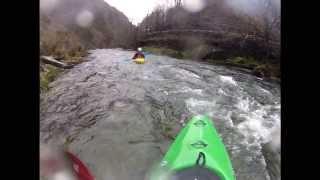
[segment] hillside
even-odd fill
[[[60,61],[70,64],[76,64],[81,62],[88,49],[109,48],[115,47],[126,48],[131,48],[134,44],[134,27],[128,19],[123,13],[112,7],[102,0],[40,0],[40,55],[51,56]],[[50,82],[54,80],[61,70],[50,65],[46,65],[41,62],[40,64],[41,90],[47,90]]]
[[[76,46],[87,49],[113,47],[122,47],[127,48],[131,46],[133,42],[132,32],[134,27],[123,13],[110,6],[102,0],[65,0],[55,1],[56,3],[52,4],[50,0],[41,0],[40,17],[40,37],[41,45],[54,46],[54,42],[61,49],[65,48],[72,49]],[[70,40],[66,40],[66,43],[60,43],[56,41],[61,40],[61,38],[66,39],[70,38]]]

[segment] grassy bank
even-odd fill
[[[60,68],[55,67],[51,65],[47,65],[43,64],[41,65],[40,76],[40,90],[41,92],[45,92],[49,90],[49,84],[57,78],[58,76],[62,71]]]
[[[40,93],[47,92],[50,88],[49,84],[55,80],[61,73],[65,71],[66,70],[52,65],[41,63],[40,64]],[[63,62],[67,64],[71,64],[75,65],[83,62],[84,61],[82,56],[76,56],[74,57],[70,57],[70,58],[65,60],[61,60],[61,62]]]
[[[223,59],[202,59],[202,61],[205,61],[214,64],[232,66],[243,68],[250,70],[253,74],[259,77],[263,77],[273,79],[279,80],[281,75],[280,68],[280,64],[278,63],[272,63],[268,60],[258,60],[251,57],[231,57],[233,58]],[[189,52],[191,51],[185,51],[183,52],[171,49],[166,48],[152,47],[144,47],[143,50],[154,54],[161,55],[165,55],[179,59],[197,59],[199,58],[194,58],[192,53]],[[196,49],[197,52],[201,52],[203,50],[199,49]]]
[[[266,60],[260,60],[260,61],[250,57],[249,58],[245,57],[234,57],[224,60],[208,60],[211,62],[217,64],[234,66],[251,70],[252,74],[253,74],[259,77],[263,77],[268,78],[275,79],[279,80],[281,76],[280,68],[280,64],[278,63],[271,63],[270,61]]]
[[[41,62],[40,65],[40,72],[39,70],[40,76],[40,93],[47,92],[50,88],[49,84],[55,80],[64,70],[64,69],[58,67],[52,66],[54,65],[45,64]],[[67,59],[60,59],[60,61],[65,63],[68,64],[72,64],[74,65],[83,62],[83,56],[77,55],[73,56],[64,56],[69,58]],[[55,57],[57,56],[52,55]]]
[[[66,64],[78,64],[83,62],[83,57],[86,56],[86,50],[77,37],[73,34],[69,32],[59,31],[51,31],[42,31],[40,38],[40,55],[51,56],[57,60],[62,62]],[[49,90],[49,84],[56,79],[61,72],[63,72],[63,69],[58,68],[51,65],[40,63],[40,89],[41,93],[45,92]]]

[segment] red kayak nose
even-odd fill
[[[84,164],[81,160],[71,153],[70,152],[66,152],[67,156],[69,157],[73,164],[73,168],[76,174],[77,174],[78,180],[94,180],[94,178],[87,167]]]

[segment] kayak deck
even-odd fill
[[[197,167],[201,167],[207,169],[219,177],[224,180],[235,180],[234,175],[230,159],[224,145],[213,124],[211,120],[207,116],[203,116],[199,115],[192,118],[184,128],[180,132],[164,157],[161,163],[161,168],[164,168],[171,172],[178,172],[190,168]],[[154,176],[150,179],[159,179]]]
[[[133,60],[135,61],[134,62],[138,64],[144,64],[145,63],[145,59],[143,58],[137,58]]]

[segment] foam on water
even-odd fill
[[[192,93],[200,95],[204,92],[203,91],[202,89],[193,89],[189,87],[182,87],[181,90],[176,91],[172,91],[169,93]]]
[[[267,142],[270,142],[271,148],[275,151],[280,151],[281,147],[281,127],[280,116],[277,114],[273,115],[272,114],[271,118],[275,119],[275,123],[271,130],[271,132],[267,140]]]
[[[224,95],[228,95],[220,88],[218,91],[219,94]]]
[[[263,117],[266,113],[266,111],[262,109],[259,109],[245,116],[246,119],[247,120],[241,123],[237,126],[240,131],[246,136],[253,136],[257,139],[262,140],[266,139],[270,133],[269,129],[263,126],[263,120],[262,115]]]
[[[214,106],[216,102],[214,101],[211,102],[209,101],[198,100],[194,98],[190,98],[186,100],[186,102],[188,106],[188,107],[192,108],[200,106]]]
[[[211,101],[199,100],[200,99],[190,98],[185,101],[187,106],[188,110],[194,114],[204,114],[210,116],[208,117],[212,117],[225,120],[224,121],[224,126],[231,127],[229,128],[234,127],[234,126],[233,122],[231,118],[232,114],[232,111],[223,111],[217,107],[216,101],[217,103],[216,99]]]
[[[226,117],[227,122],[226,120],[226,126],[230,127],[234,127],[234,124],[231,117],[232,115],[232,111],[229,111]]]
[[[278,93],[274,93],[272,85],[265,87],[269,94],[259,88],[259,83],[254,79],[250,83],[242,83],[241,79],[235,81],[238,74],[220,76],[214,72],[208,71],[212,81],[208,82],[201,78],[197,78],[198,71],[204,73],[196,66],[189,66],[190,70],[176,68],[181,61],[161,61],[161,56],[156,57],[143,66],[138,66],[120,60],[128,58],[133,52],[121,52],[117,50],[106,50],[100,49],[89,52],[95,53],[90,55],[91,60],[80,65],[70,71],[68,75],[64,75],[54,89],[50,91],[50,98],[46,98],[42,110],[42,129],[51,128],[52,125],[46,122],[62,119],[61,124],[76,116],[81,108],[77,108],[71,112],[65,111],[59,112],[58,105],[80,104],[93,109],[93,113],[79,118],[79,122],[87,122],[87,117],[91,117],[91,114],[97,114],[97,124],[87,129],[94,138],[86,145],[83,141],[87,139],[87,134],[80,134],[78,139],[72,142],[71,148],[76,149],[82,148],[83,158],[93,163],[92,168],[100,180],[112,176],[112,172],[105,172],[105,168],[99,165],[105,165],[107,161],[113,167],[114,163],[107,158],[99,158],[90,155],[97,150],[99,157],[105,157],[113,153],[107,149],[115,143],[111,139],[127,142],[127,139],[148,140],[140,132],[152,132],[154,128],[151,120],[156,122],[156,117],[146,118],[141,117],[149,117],[149,103],[158,105],[177,95],[169,101],[169,105],[179,105],[165,116],[171,117],[183,112],[179,122],[182,125],[189,115],[204,114],[212,118],[228,150],[232,154],[231,158],[235,166],[235,171],[241,177],[237,179],[266,179],[264,174],[265,168],[262,147],[262,143],[269,142],[276,147],[280,145],[280,98]],[[128,165],[146,169],[150,165],[146,162],[160,154],[158,150],[154,150],[154,143],[140,143],[148,149],[141,156],[137,155]],[[118,109],[124,104],[114,104],[119,108],[110,108],[110,101],[114,98],[130,99],[138,103],[144,101],[138,111],[134,108],[125,108],[130,113],[124,113]],[[53,134],[54,142],[65,143],[66,134],[56,131],[51,134],[43,134],[42,139],[46,139]],[[133,145],[126,143],[120,143],[116,148],[126,146],[128,154],[140,149],[140,144]],[[129,125],[122,131],[136,132],[125,134],[129,137],[115,135],[117,126]],[[123,83],[122,75],[133,75],[132,79],[138,77],[138,83]],[[150,108],[153,115],[159,115],[162,119],[162,113],[156,108]],[[113,176],[120,178],[127,177],[126,172],[119,172]],[[77,130],[72,124],[66,123],[71,130],[67,133],[72,134]],[[82,82],[84,78],[98,72],[98,76],[91,76],[90,81]],[[215,71],[226,73],[222,67],[214,67]],[[124,162],[126,154],[122,157],[113,162]],[[150,80],[146,81],[140,78],[146,74]],[[180,128],[180,124],[173,124],[174,130]],[[93,82],[97,83],[97,88],[90,88]],[[157,62],[168,63],[164,68]],[[94,113],[97,108],[96,100],[100,107],[98,112]],[[110,84],[117,84],[110,89]],[[171,94],[173,91],[182,94]],[[134,73],[142,69],[142,73]],[[106,79],[99,77],[100,73]],[[186,103],[181,105],[181,100]],[[146,126],[140,126],[143,122]],[[57,102],[52,103],[56,98]],[[103,129],[103,132],[96,131]],[[265,104],[260,104],[262,100]],[[119,124],[115,124],[116,119]],[[101,141],[106,143],[101,145]],[[147,153],[150,149],[152,153]],[[108,128],[100,127],[103,125]],[[61,98],[58,94],[62,94]],[[105,108],[109,108],[106,112]],[[51,113],[56,111],[59,113]]]
[[[232,85],[237,86],[236,80],[235,82],[233,79],[233,77],[229,76],[219,76],[221,81],[225,83],[228,83]]]
[[[257,143],[267,143],[274,139],[272,137],[273,132],[277,129],[279,129],[280,119],[279,115],[277,114],[273,114],[269,115],[268,113],[271,108],[280,108],[279,104],[275,106],[267,105],[264,106],[260,105],[256,106],[259,107],[256,109],[252,109],[251,106],[256,103],[254,101],[250,101],[249,98],[244,98],[246,99],[241,99],[237,105],[236,106],[241,112],[240,116],[244,117],[246,120],[237,125],[238,130],[244,135],[248,138],[252,138],[252,137],[257,140]],[[268,121],[271,122],[272,126],[270,127],[264,126],[264,122]]]
[[[210,109],[216,105],[216,101],[209,101],[199,100],[194,98],[190,98],[185,101],[187,106],[188,110],[193,113],[196,114],[210,113],[211,112]]]
[[[239,98],[238,104],[236,104],[236,107],[240,110],[245,112],[249,112],[251,103],[248,97],[244,98],[246,99]]]

